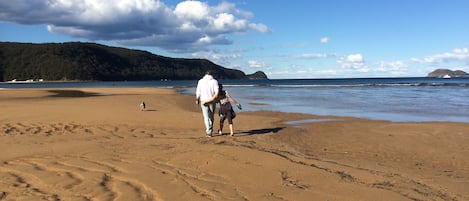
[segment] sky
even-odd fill
[[[438,68],[469,71],[469,0],[297,0],[293,1],[281,0],[208,0],[204,1],[146,0],[0,0],[0,41],[38,43],[81,41],[148,51],[160,55],[179,58],[203,58],[227,68],[239,69],[248,74],[263,70],[272,79],[388,77],[421,77]]]

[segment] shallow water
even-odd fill
[[[343,79],[321,80],[276,80],[269,83],[251,85],[227,82],[225,89],[229,91],[231,95],[243,103],[243,108],[248,111],[263,110],[271,110],[285,112],[293,112],[320,115],[346,116],[402,122],[444,121],[463,122],[469,122],[469,79],[409,78],[388,78],[384,79]],[[196,88],[187,88],[185,93],[191,94]]]
[[[402,122],[413,121],[419,122],[426,121],[438,121],[469,122],[469,78],[442,79],[436,78],[359,78],[355,79],[311,79],[295,80],[291,79],[279,80],[219,80],[236,100],[242,103],[244,111],[270,110],[275,111],[302,113],[318,115],[327,115],[359,117],[380,120],[385,120]],[[56,88],[109,87],[145,87],[174,88],[181,94],[194,96],[197,80],[185,80],[181,81],[103,82],[71,82],[11,83],[1,83],[0,88]]]

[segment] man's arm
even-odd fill
[[[196,99],[195,104],[199,104],[200,102],[201,91],[200,84],[200,80],[197,85],[196,92]]]
[[[225,91],[227,97],[229,101],[235,104],[238,108],[239,109],[241,110],[242,109],[241,104],[234,99],[228,92],[227,90],[226,93]]]
[[[202,104],[209,103],[217,100],[219,92],[219,88],[218,83],[215,79],[211,84],[210,90],[214,93],[208,100],[206,100],[200,104]]]

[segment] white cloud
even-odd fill
[[[333,69],[327,69],[325,70],[320,70],[316,71],[316,74],[328,76],[331,77],[329,76],[334,76],[338,74],[337,70]]]
[[[235,4],[223,2],[213,6],[203,1],[186,0],[179,3],[173,7],[165,5],[163,1],[157,0],[108,0],[104,1],[88,0],[39,0],[33,1],[27,0],[1,1],[0,3],[0,21],[4,21],[30,25],[35,24],[46,24],[49,32],[93,40],[104,40],[113,41],[124,45],[147,46],[158,47],[169,51],[180,52],[193,52],[208,49],[209,46],[217,44],[222,45],[233,44],[228,35],[235,33],[242,33],[252,30],[260,32],[268,32],[269,28],[263,24],[250,22],[253,16],[250,12],[237,9]]]
[[[208,36],[204,36],[200,38],[199,39],[197,43],[204,44],[209,44],[213,41],[212,38],[211,38]]]
[[[363,57],[361,54],[352,54],[350,55],[349,55],[345,57],[345,61],[349,63],[362,63],[364,62]]]
[[[336,54],[326,53],[306,53],[304,54],[303,54],[295,56],[295,58],[309,59],[313,59],[330,58],[336,58],[337,56]]]
[[[189,20],[189,21],[196,20],[202,20],[208,16],[209,14],[210,9],[208,5],[199,1],[185,1],[178,4],[175,9],[174,12],[179,18]]]
[[[219,13],[214,19],[209,22],[213,23],[213,27],[215,31],[224,32],[229,32],[230,30],[237,31],[245,31],[245,30],[250,27],[246,25],[249,23],[245,20],[243,19],[236,19],[234,15],[227,13]]]
[[[270,30],[266,25],[262,24],[251,23],[250,25],[249,23],[249,27],[254,30],[259,32],[264,33],[270,32]]]
[[[263,68],[267,66],[264,62],[257,61],[253,60],[249,60],[251,61],[248,61],[248,66],[252,68]]]
[[[461,61],[464,62],[469,63],[469,52],[468,48],[457,48],[450,52],[443,53],[430,56],[419,59],[420,58],[412,58],[411,60],[418,63],[428,63],[435,64],[453,62]]]
[[[372,61],[369,59],[365,59],[364,55],[360,53],[345,55],[340,55],[333,53],[308,53],[296,55],[279,55],[279,57],[299,59],[311,59],[313,63],[292,66],[283,72],[284,67],[275,72],[270,72],[271,75],[282,78],[300,78],[323,77],[392,77],[425,76],[430,72],[437,68],[446,68],[454,70],[458,70],[469,71],[469,48],[458,48],[451,51],[420,58],[415,58],[403,60],[385,61]],[[324,60],[329,58],[336,58],[336,66]],[[316,58],[319,62],[315,62]]]
[[[300,79],[307,78],[305,79],[316,78],[336,78],[339,74],[339,72],[335,69],[333,69],[319,70],[315,68],[301,68],[301,66],[296,66],[292,65],[288,70],[283,69],[279,69],[276,71],[271,69],[265,72],[269,77],[276,78],[296,78]]]
[[[385,71],[383,72],[392,71],[400,71],[404,70],[408,68],[408,64],[402,61],[394,61],[390,62],[379,62],[377,66],[377,71]]]
[[[409,66],[407,62],[401,61],[395,61],[387,62],[381,61],[376,64],[376,67],[373,68],[373,71],[378,73],[380,74],[396,76],[404,76],[408,75],[408,68]]]
[[[320,39],[320,43],[325,44],[329,42],[329,38],[328,37],[324,37]]]
[[[363,73],[369,72],[370,70],[366,64],[365,66],[365,62],[363,56],[360,54],[351,54],[346,56],[338,59],[337,62],[342,68],[357,71]]]
[[[195,52],[191,54],[193,58],[202,58],[207,59],[217,64],[225,66],[231,66],[235,65],[230,62],[232,61],[240,58],[242,56],[238,53],[222,53],[224,54],[214,51],[198,51],[200,52]]]

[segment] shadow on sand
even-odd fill
[[[55,94],[49,95],[49,97],[72,98],[85,97],[100,96],[104,94],[85,92],[78,90],[49,90],[47,91]]]
[[[158,110],[154,109],[147,109],[143,110],[143,112],[155,112]]]
[[[286,127],[274,127],[276,128],[271,128],[257,129],[246,131],[236,133],[234,134],[255,135],[266,134],[273,133],[277,133],[281,130],[285,128]]]

